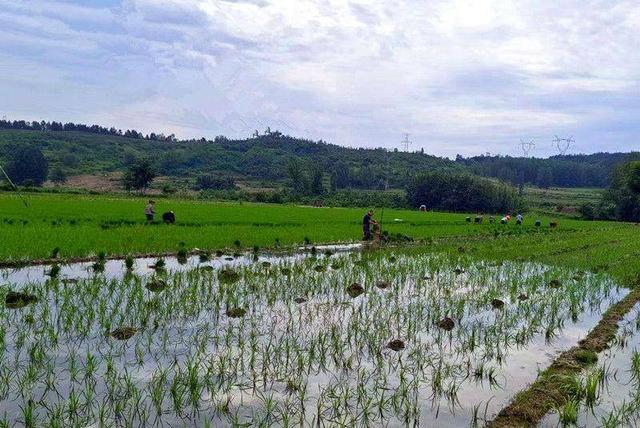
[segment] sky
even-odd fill
[[[640,150],[640,0],[537,0],[413,0],[84,0],[0,0],[0,118],[67,121],[175,134],[181,138],[245,137],[269,127],[287,134],[353,147],[400,148],[404,133],[409,133],[410,148],[442,156],[492,154],[519,155],[521,141],[536,143],[531,155],[546,156],[556,153],[552,141],[554,136],[575,138],[569,153]]]

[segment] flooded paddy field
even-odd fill
[[[412,251],[339,252],[340,248],[327,248],[312,253],[278,256],[207,254],[190,258],[106,261],[58,267],[42,266],[0,272],[0,286],[4,304],[0,309],[0,417],[4,425],[53,426],[229,426],[247,424],[258,426],[335,426],[404,425],[447,426],[482,425],[543,370],[558,353],[576,344],[597,322],[604,311],[627,293],[607,274],[594,274],[528,262],[490,262]]]

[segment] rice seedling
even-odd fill
[[[597,401],[599,393],[599,387],[601,376],[599,370],[595,370],[588,373],[585,379],[584,386],[585,404],[592,410]]]
[[[375,425],[437,424],[441,417],[459,424],[482,420],[481,409],[458,399],[471,391],[486,403],[497,390],[510,388],[503,367],[520,362],[512,360],[515,347],[526,348],[544,329],[559,335],[565,323],[572,323],[568,300],[586,302],[574,308],[581,312],[618,297],[606,291],[614,284],[604,276],[597,279],[585,274],[586,285],[580,287],[570,280],[574,272],[532,263],[483,264],[463,256],[435,255],[425,252],[398,250],[317,256],[306,254],[262,259],[270,264],[252,263],[252,253],[233,261],[216,260],[205,267],[178,266],[175,259],[166,258],[167,271],[115,276],[87,275],[72,287],[59,287],[55,281],[13,287],[36,298],[20,311],[0,311],[6,333],[0,333],[0,345],[11,338],[0,357],[0,389],[14,402],[25,405],[32,391],[47,391],[42,400],[34,401],[32,412],[37,422],[57,424],[206,425],[259,424],[268,425]],[[566,286],[559,290],[545,287],[550,278],[559,278]],[[504,303],[499,310],[492,310],[492,301],[498,298]],[[64,410],[61,423],[55,405],[62,403]],[[527,294],[530,298],[515,304],[518,294]],[[10,416],[12,423],[21,423],[22,417]],[[25,315],[32,315],[33,323],[26,322]]]
[[[558,414],[560,423],[564,426],[573,426],[577,424],[580,405],[578,401],[569,400],[562,406],[557,409]]]
[[[133,268],[135,263],[135,259],[130,255],[127,255],[125,259],[125,267],[127,271],[131,271]]]

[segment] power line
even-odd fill
[[[523,152],[524,158],[528,157],[531,150],[535,148],[535,144],[533,140],[531,140],[528,142],[521,138],[519,146],[520,146]]]
[[[409,135],[408,133],[404,133],[404,140],[401,141],[402,146],[404,147],[404,151],[407,152],[409,151],[409,145],[413,143],[409,140]]]
[[[559,154],[564,156],[575,141],[572,136],[568,138],[561,138],[556,135],[555,134],[553,141],[555,148],[558,150]]]

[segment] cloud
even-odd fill
[[[635,1],[566,0],[559,4],[529,0],[446,0],[385,2],[380,0],[106,0],[91,2],[53,0],[20,2],[0,1],[0,114],[21,118],[84,121],[194,137],[224,134],[237,138],[268,126],[294,134],[351,146],[397,147],[403,131],[411,133],[415,148],[438,154],[516,153],[520,138],[537,138],[540,156],[552,153],[550,141],[554,134],[574,134],[583,152],[640,149],[637,124],[640,54],[636,48],[640,43],[640,5]]]

